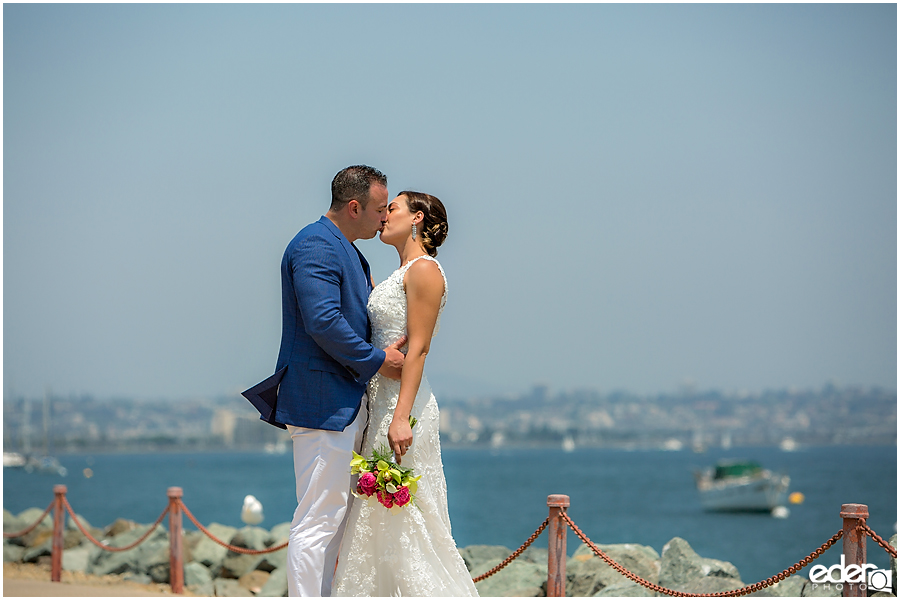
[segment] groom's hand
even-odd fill
[[[396,342],[384,348],[385,356],[385,360],[379,371],[383,376],[396,380],[400,380],[405,356],[399,349],[407,342],[407,336],[403,336]]]

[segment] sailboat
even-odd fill
[[[24,415],[22,431],[23,439],[23,453],[4,453],[4,467],[23,468],[26,472],[64,476],[68,475],[66,467],[62,466],[58,459],[50,455],[49,431],[50,427],[50,392],[44,396],[43,411],[44,449],[43,455],[34,454],[31,450],[30,419],[31,402],[26,400],[24,406]]]

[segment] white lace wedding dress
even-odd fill
[[[354,498],[343,540],[332,592],[332,596],[477,596],[476,588],[452,537],[448,511],[446,486],[440,451],[438,406],[424,373],[411,413],[418,421],[413,430],[413,444],[402,460],[402,465],[412,467],[416,475],[421,475],[415,499],[416,506],[407,505],[397,515],[377,503],[374,498]],[[368,305],[374,347],[384,347],[406,334],[407,304],[403,283],[405,272],[417,258],[398,269],[371,292]],[[374,448],[387,443],[387,434],[399,396],[400,382],[376,375],[368,385],[369,423],[362,446],[362,455],[370,456]],[[441,308],[442,312],[447,297],[446,275]],[[440,264],[429,255],[420,258],[434,261],[444,274]],[[439,329],[440,312],[434,333]]]

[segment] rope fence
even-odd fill
[[[868,506],[859,504],[844,504],[841,510],[843,528],[803,559],[773,577],[735,590],[699,594],[669,589],[644,579],[620,565],[594,543],[577,525],[567,513],[570,498],[564,495],[550,495],[547,501],[549,515],[533,534],[514,552],[495,567],[474,578],[474,582],[482,581],[494,575],[517,559],[545,530],[549,528],[547,597],[565,597],[566,533],[569,528],[598,557],[623,576],[640,585],[659,594],[680,597],[737,597],[757,592],[782,581],[809,565],[837,542],[843,539],[843,551],[848,566],[855,565],[864,571],[866,563],[866,538],[871,537],[891,558],[897,559],[897,551],[866,524]],[[168,488],[169,504],[156,521],[135,542],[123,547],[112,547],[97,540],[78,519],[66,497],[66,485],[56,485],[54,489],[55,498],[35,523],[21,531],[2,534],[7,539],[26,536],[40,524],[50,512],[54,511],[51,553],[51,581],[61,582],[64,520],[66,512],[80,531],[94,545],[108,552],[123,552],[134,548],[143,543],[168,515],[170,528],[170,585],[173,593],[183,594],[184,578],[182,544],[182,514],[186,516],[205,536],[234,553],[256,555],[276,552],[287,547],[287,542],[261,550],[238,547],[219,539],[198,521],[183,502],[181,487]],[[842,594],[846,597],[866,597],[866,585],[843,585]]]

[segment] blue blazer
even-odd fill
[[[368,382],[384,363],[385,352],[369,344],[371,332],[367,311],[368,298],[372,288],[368,262],[327,217],[323,216],[320,220],[303,228],[288,245],[281,264],[283,329],[275,375],[243,393],[260,411],[262,419],[276,426],[292,425],[309,428],[340,431],[353,422],[360,408],[360,401]]]

